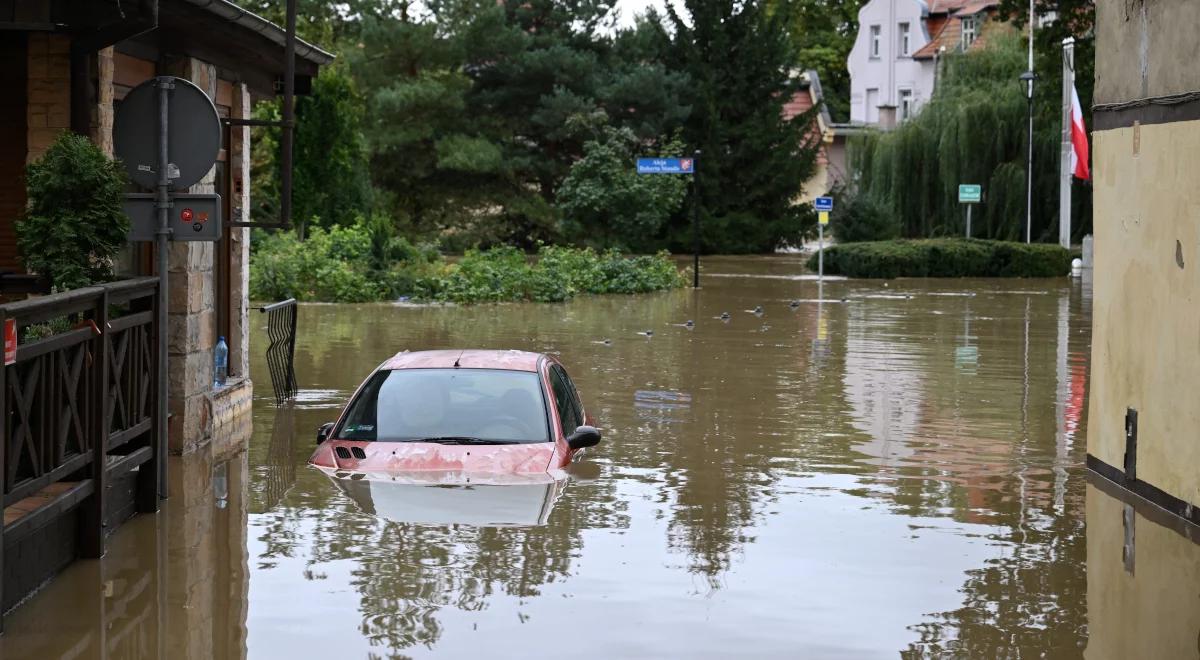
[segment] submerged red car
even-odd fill
[[[308,462],[326,470],[371,473],[426,471],[481,473],[538,473],[566,467],[579,450],[599,444],[601,435],[584,409],[576,388],[561,363],[551,356],[523,351],[471,350],[401,352],[378,367],[358,389],[337,421],[323,425],[317,435],[318,446]]]

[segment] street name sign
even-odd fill
[[[637,158],[637,174],[679,174],[690,175],[695,173],[695,161],[691,158]]]
[[[982,186],[977,184],[960,184],[958,188],[958,199],[959,203],[980,203],[982,200]]]
[[[834,201],[832,197],[824,196],[826,197],[819,197],[814,200],[814,206],[816,211],[821,212],[831,212],[833,209],[833,205]]]

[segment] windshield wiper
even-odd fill
[[[441,436],[439,437],[430,437],[413,440],[416,442],[426,442],[451,445],[496,445],[517,444],[517,441],[487,439],[465,436]]]

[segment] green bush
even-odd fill
[[[875,203],[866,196],[843,189],[834,192],[836,203],[830,218],[832,230],[839,243],[845,243],[888,240],[898,238],[900,234],[900,224],[896,216],[890,213],[883,207]]]
[[[113,276],[113,261],[119,250],[125,246],[129,229],[129,219],[122,209],[124,187],[126,179],[122,166],[109,158],[85,137],[64,131],[41,158],[27,167],[28,210],[16,224],[17,241],[24,265],[31,272],[47,277],[58,290],[67,290],[111,280]]]
[[[642,293],[679,287],[685,280],[666,253],[628,258],[613,249],[600,254],[593,250],[551,246],[542,246],[532,264],[521,251],[511,247],[499,247],[484,251],[469,251],[445,276],[427,284],[425,288],[433,299],[464,303],[510,301],[560,302],[581,294]]]
[[[1068,251],[1057,245],[1033,244],[975,239],[950,239],[904,240],[839,244],[826,249],[824,259],[825,273],[860,278],[930,277],[1057,277],[1070,273],[1070,257]],[[808,262],[809,269],[817,269],[817,258],[815,254]]]
[[[683,284],[683,277],[666,254],[628,258],[613,250],[601,254],[589,249],[543,246],[534,260],[513,246],[468,251],[457,263],[449,263],[425,248],[416,247],[401,237],[387,236],[379,223],[368,220],[351,227],[312,228],[307,240],[301,242],[293,231],[256,236],[251,261],[250,296],[261,301],[294,298],[303,301],[358,302],[394,300],[403,295],[420,300],[466,303],[514,301],[561,302],[580,294],[637,293],[673,288]]]

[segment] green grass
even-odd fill
[[[880,241],[836,245],[826,249],[824,259],[825,273],[860,278],[932,277],[1015,277],[1026,278],[1066,276],[1070,271],[1070,254],[1058,245],[972,239],[938,239]],[[817,270],[817,259],[815,255],[807,262],[810,269]]]

